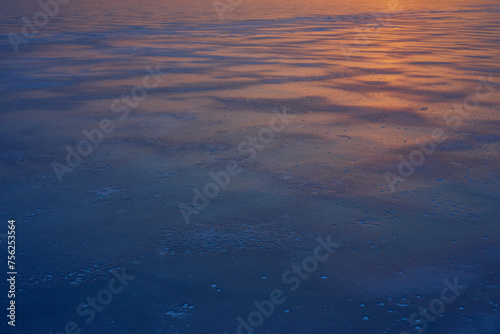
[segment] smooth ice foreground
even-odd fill
[[[15,53],[6,34],[22,34],[23,16],[30,19],[40,8],[35,1],[10,5],[0,20],[0,88],[0,163],[2,219],[0,245],[7,244],[7,219],[17,219],[18,270],[17,327],[5,329],[15,333],[63,333],[68,322],[75,322],[82,333],[231,334],[251,329],[255,333],[382,333],[497,334],[500,330],[498,191],[499,145],[499,7],[496,1],[308,1],[232,1],[221,0],[216,7],[211,1],[69,2]],[[87,298],[105,301],[111,295],[108,305],[92,307]]]

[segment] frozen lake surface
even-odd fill
[[[1,202],[0,246],[7,248],[7,219],[16,219],[17,263],[16,328],[2,322],[2,333],[47,333],[194,334],[255,333],[499,334],[500,330],[499,144],[500,140],[500,6],[497,1],[339,1],[196,1],[75,1],[59,5],[34,34],[26,25],[41,8],[34,0],[5,5],[0,22],[0,156]],[[2,282],[2,297],[8,287]]]

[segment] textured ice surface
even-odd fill
[[[139,2],[70,2],[15,54],[4,34],[22,31],[22,16],[31,17],[39,8],[35,2],[8,6],[0,21],[0,91],[0,163],[2,221],[15,217],[18,221],[19,287],[19,332],[30,334],[62,331],[68,321],[76,321],[87,333],[236,333],[238,316],[246,317],[255,310],[254,300],[264,301],[275,288],[286,292],[287,301],[253,333],[417,333],[407,322],[413,313],[440,297],[446,283],[456,278],[468,287],[425,329],[425,334],[497,333],[499,292],[498,164],[499,146],[499,7],[496,1],[400,1],[401,9],[387,16],[388,1],[242,1],[220,21],[211,1],[147,1]],[[95,129],[103,118],[111,118],[116,126],[60,183],[50,164],[65,161],[67,144],[74,149],[85,137],[81,131]],[[180,203],[192,204],[195,191],[213,180],[209,173],[218,173],[235,161],[243,169],[215,198],[186,224],[178,210]],[[282,274],[315,252],[318,238],[330,236],[342,246],[293,292],[282,280]],[[88,325],[75,308],[107,287],[115,270],[124,267],[136,278]],[[383,173],[397,172],[400,156],[407,159],[422,141],[429,140],[437,127],[449,137],[391,193]],[[160,65],[163,81],[121,121],[111,105],[141,83],[148,67]],[[250,159],[238,146],[269,126],[275,109],[296,116]],[[443,115],[475,94],[481,80],[489,80],[495,92],[483,99],[457,129],[444,122]],[[0,225],[0,245],[8,239]]]

